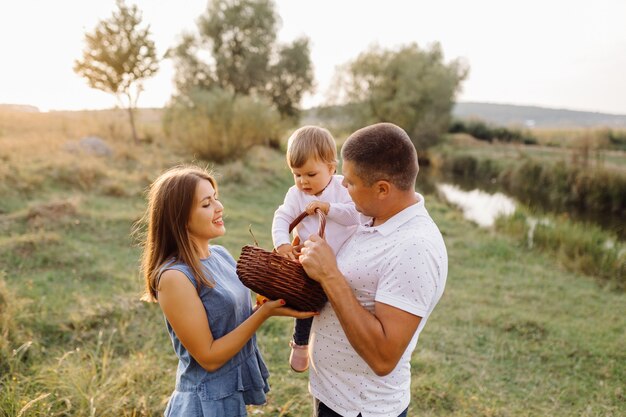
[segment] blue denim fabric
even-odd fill
[[[267,380],[269,373],[259,351],[254,337],[232,358],[215,372],[208,372],[200,366],[184,347],[166,319],[166,325],[175,351],[179,359],[176,377],[176,387],[169,401],[164,416],[169,417],[179,416],[190,417],[232,417],[247,416],[245,404],[263,404],[266,400],[265,393],[269,391]],[[218,339],[236,328],[252,314],[250,291],[241,284],[236,274],[236,262],[224,247],[218,246],[210,246],[211,256],[201,261],[209,279],[217,284],[212,288],[203,287],[199,294],[206,311],[213,338]],[[196,282],[191,269],[185,264],[173,262],[164,267],[162,271],[173,269],[183,272],[195,286]]]

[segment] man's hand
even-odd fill
[[[324,239],[315,234],[310,236],[309,240],[305,241],[299,259],[305,270],[310,278],[321,283],[325,280],[341,274],[336,263],[336,258],[331,248]]]

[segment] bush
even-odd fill
[[[609,129],[606,133],[608,139],[611,146],[618,149],[626,150],[626,130],[613,130]]]
[[[280,117],[278,113],[266,99],[238,95],[219,89],[195,90],[188,95],[175,97],[172,103],[166,110],[164,117],[164,129],[167,137],[190,149],[201,158],[217,162],[231,160],[241,156],[252,146],[261,144],[270,146],[276,144],[280,128]]]
[[[490,142],[497,140],[501,142],[509,143],[514,142],[529,145],[533,145],[538,143],[536,139],[528,132],[524,132],[518,129],[509,128],[498,126],[493,126],[480,120],[473,120],[465,121],[456,119],[451,122],[448,129],[448,133],[466,133],[479,140]]]

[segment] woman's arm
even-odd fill
[[[175,270],[166,270],[161,277],[158,290],[158,298],[159,304],[172,328],[183,345],[200,365],[209,372],[217,370],[242,349],[263,322],[272,316],[289,316],[299,318],[308,318],[316,313],[306,313],[283,307],[282,300],[268,301],[260,307],[245,321],[229,333],[218,339],[212,337],[206,312],[194,286],[182,272]]]

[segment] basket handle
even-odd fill
[[[319,231],[318,233],[321,238],[325,238],[324,237],[326,222],[326,217],[322,210],[318,208],[314,211],[318,214],[319,218]],[[297,216],[289,226],[289,233],[306,217],[309,215],[306,211]]]

